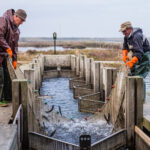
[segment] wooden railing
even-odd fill
[[[17,131],[18,141],[18,146],[19,150],[23,149],[22,148],[23,134],[23,111],[22,104],[21,104],[18,109],[17,113],[13,122],[14,126],[16,123],[17,127]]]

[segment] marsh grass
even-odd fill
[[[105,42],[89,41],[57,41],[56,44],[58,46],[62,46],[60,47],[66,48],[77,49],[75,48],[83,49],[88,47],[97,48],[113,49],[121,49],[121,44],[119,43],[111,43]],[[47,47],[52,46],[54,45],[53,41],[40,41],[36,42],[19,42],[19,46],[22,47]]]
[[[60,51],[56,51],[57,56],[58,55],[62,55],[71,54],[76,55],[80,54],[85,55],[89,58],[94,58],[94,60],[99,61],[121,61],[122,59],[122,50],[103,50],[91,49],[89,50],[85,49],[81,50],[79,49],[76,49],[72,50],[68,50]],[[52,55],[54,54],[54,50],[44,51],[29,50],[26,52],[19,52],[18,55],[18,61],[32,61],[32,60],[35,56],[40,54],[47,55]]]

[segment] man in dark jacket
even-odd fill
[[[123,60],[126,64],[125,65],[129,67],[131,70],[132,75],[139,75],[145,78],[149,71],[150,67],[150,47],[149,43],[147,39],[143,34],[142,29],[138,28],[133,28],[130,22],[128,21],[129,22],[124,22],[121,26],[119,31],[121,31],[124,35],[123,52]],[[129,51],[132,51],[133,55],[131,60],[129,60],[129,58],[127,55]]]
[[[9,56],[9,58],[12,58],[12,63],[15,70],[17,67],[17,60],[18,44],[19,36],[20,32],[18,27],[26,20],[27,15],[25,11],[21,9],[18,9],[15,13],[15,10],[11,9],[9,10],[7,10],[1,18],[0,16],[0,67],[2,67],[4,74],[4,98],[7,99],[11,99],[11,83],[7,66],[7,62],[6,57]]]

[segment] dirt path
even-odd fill
[[[8,124],[9,121],[11,117],[12,113],[12,102],[11,104],[10,102],[8,107],[0,107],[0,124]]]

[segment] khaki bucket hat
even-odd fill
[[[132,27],[132,25],[130,21],[126,21],[128,22],[125,22],[121,24],[119,32],[122,32],[128,28]]]
[[[26,19],[27,15],[25,11],[21,9],[19,9],[15,12],[15,16],[16,15],[22,19],[24,22]]]

